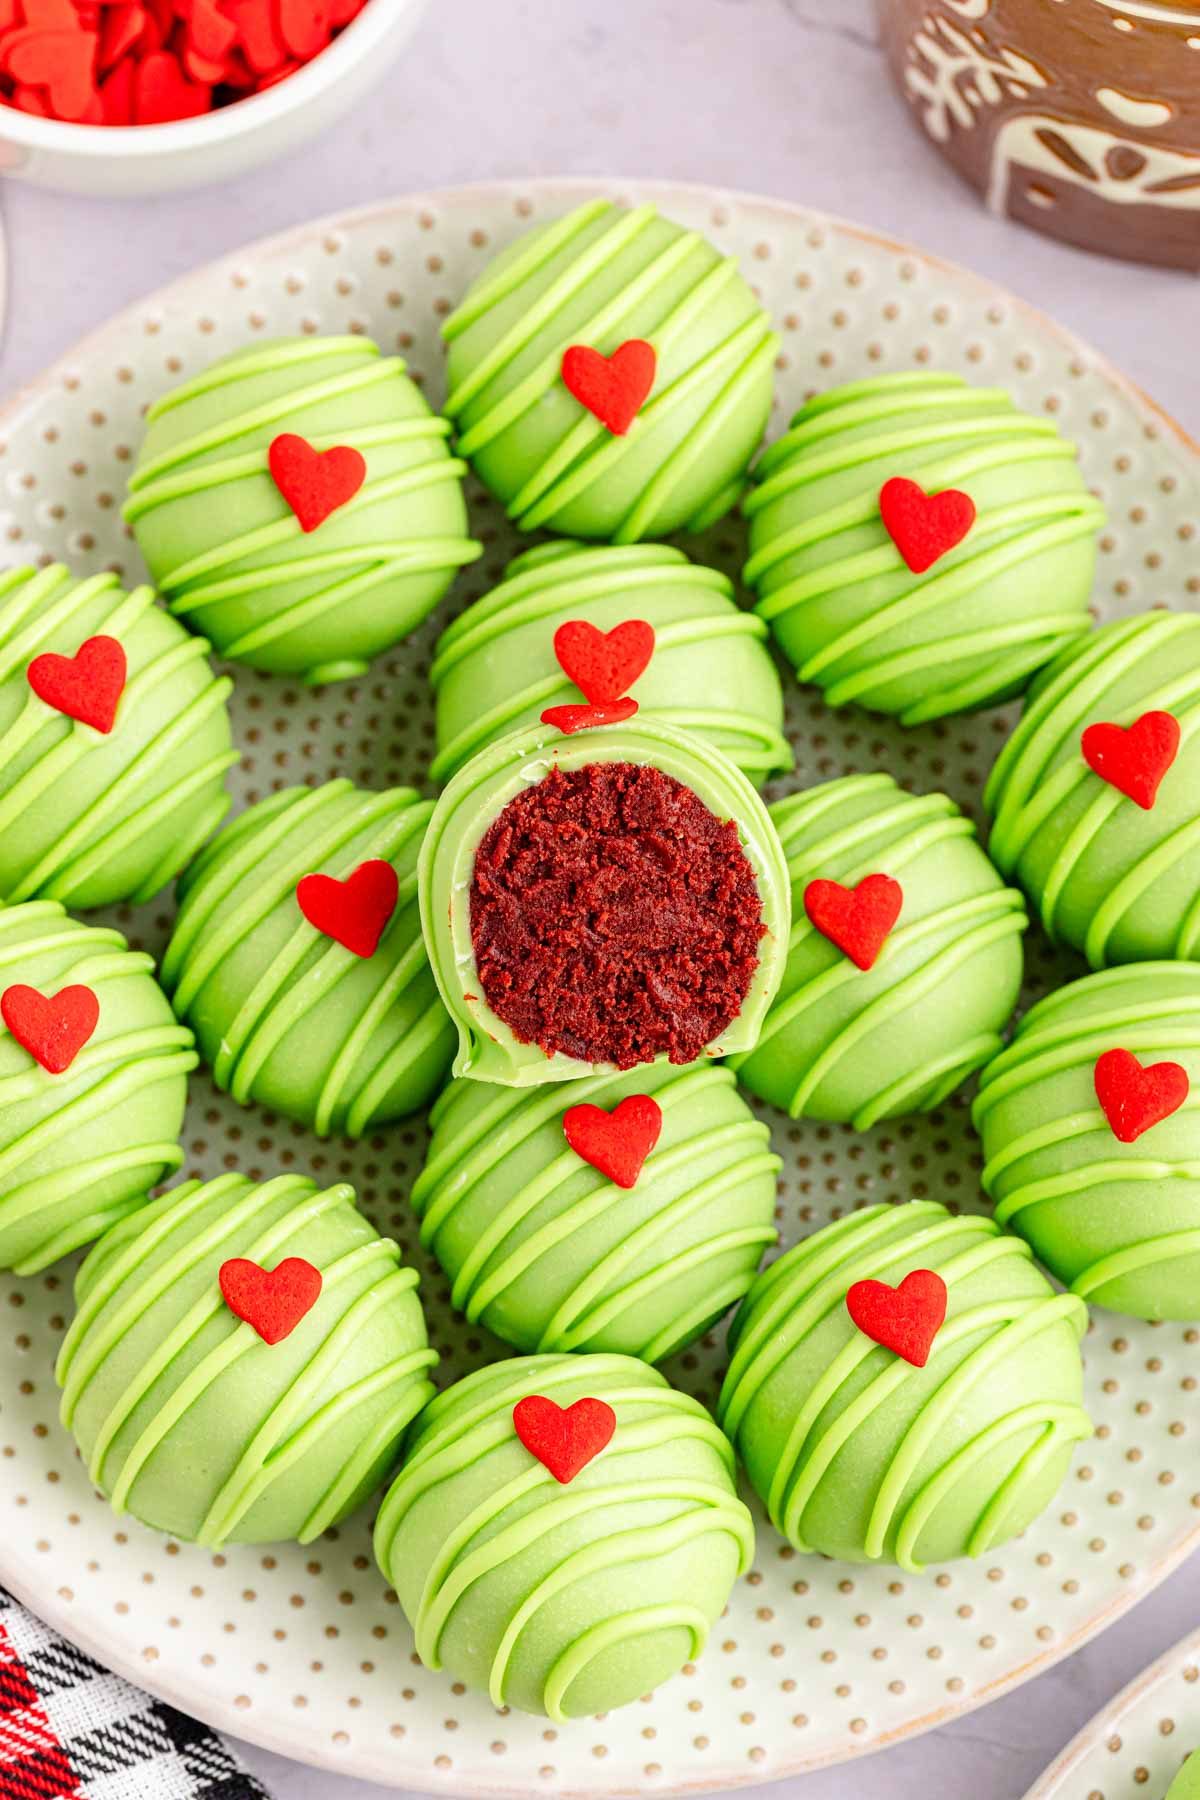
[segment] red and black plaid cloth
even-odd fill
[[[0,1800],[270,1800],[264,1790],[214,1732],[106,1670],[40,1622],[0,1589]]]

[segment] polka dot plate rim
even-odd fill
[[[1000,1555],[916,1577],[795,1556],[760,1518],[759,1554],[699,1662],[632,1708],[562,1728],[492,1707],[416,1663],[408,1629],[370,1559],[370,1510],[313,1545],[194,1550],[115,1517],[92,1489],[57,1419],[51,1360],[69,1310],[69,1266],[23,1281],[0,1279],[0,1582],[99,1659],[208,1722],[315,1765],[417,1791],[491,1796],[698,1792],[769,1781],[871,1751],[982,1705],[1076,1649],[1165,1577],[1200,1539],[1200,1494],[1185,1477],[1188,1398],[1200,1380],[1200,1328],[1144,1325],[1096,1312],[1087,1346],[1089,1402],[1100,1429],[1043,1521]],[[544,179],[497,182],[401,198],[295,228],[235,252],[129,307],[47,370],[0,413],[0,541],[6,563],[62,557],[82,574],[113,566],[132,581],[142,570],[119,510],[147,402],[224,351],[285,331],[363,331],[406,356],[436,405],[444,390],[436,326],[491,254],[519,232],[595,193],[656,204],[737,254],[783,334],[771,438],[811,390],[887,368],[944,367],[1010,387],[1020,404],[1056,415],[1109,507],[1095,600],[1102,618],[1160,603],[1199,609],[1200,464],[1189,436],[1093,350],[1001,288],[882,236],[784,202],[666,181]],[[430,622],[359,681],[314,694],[282,679],[235,671],[234,726],[244,761],[231,780],[238,806],[286,784],[345,775],[370,786],[425,778],[433,743],[425,674],[439,627],[494,582],[517,540],[473,483],[468,497],[487,552]],[[445,1280],[421,1253],[406,1194],[422,1154],[423,1124],[409,1122],[362,1144],[324,1143],[260,1110],[239,1107],[194,1076],[181,1176],[289,1166],[356,1183],[365,1208],[417,1265],[444,1380],[506,1351],[451,1314]],[[923,1119],[886,1123],[862,1134],[761,1111],[785,1160],[778,1214],[785,1243],[855,1205],[925,1194],[978,1208],[978,1151],[961,1098]],[[836,714],[788,679],[789,726],[799,769],[770,793],[877,766],[920,788],[943,787],[978,817],[981,782],[1014,714],[992,713],[908,730],[852,710]],[[710,1404],[715,1398],[722,1339],[717,1332],[666,1371]],[[159,953],[173,907],[166,894],[146,907],[100,915]],[[734,574],[745,557],[744,527],[732,520],[688,547]],[[1082,970],[1031,938],[1029,996]]]
[[[1200,1748],[1200,1630],[1193,1630],[1139,1673],[1121,1691],[1097,1711],[1027,1793],[1025,1800],[1162,1800],[1187,1756]]]

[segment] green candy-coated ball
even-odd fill
[[[1200,1751],[1194,1751],[1189,1757],[1168,1790],[1165,1800],[1200,1800]]]
[[[412,1625],[422,1661],[489,1695],[493,1702],[559,1720],[608,1711],[646,1694],[698,1655],[753,1553],[753,1521],[735,1492],[733,1451],[704,1408],[636,1359],[613,1355],[545,1356],[499,1362],[460,1381],[429,1405],[410,1433],[403,1467],[381,1507],[375,1534],[376,1557]],[[574,1478],[562,1486],[516,1435],[513,1413],[518,1402],[536,1394],[566,1409],[584,1398],[603,1401],[616,1416],[612,1439]]]
[[[1088,1302],[1151,1320],[1200,1318],[1200,965],[1179,962],[1142,964],[1105,971],[1070,984],[1037,1004],[1022,1020],[1013,1043],[986,1068],[973,1112],[987,1159],[982,1179],[1000,1223],[1024,1237],[1050,1272]],[[1145,1066],[1168,1060],[1186,1069],[1191,1089],[1182,1106],[1126,1143],[1116,1137],[1098,1100],[1094,1077],[1098,1059],[1112,1049],[1128,1050]]]
[[[783,697],[779,676],[765,643],[767,627],[735,604],[731,582],[716,570],[689,562],[682,552],[662,545],[586,547],[564,541],[542,545],[510,563],[504,582],[460,615],[440,637],[430,676],[437,698],[437,755],[431,772],[435,781],[447,780],[473,753],[513,728],[535,724],[546,707],[579,702],[580,693],[558,664],[554,649],[555,630],[569,621],[584,620],[606,633],[630,618],[648,622],[656,633],[653,658],[630,690],[643,709],[714,744],[758,784],[792,765],[794,755],[783,733]]]
[[[87,986],[96,997],[100,1011],[94,1031],[63,1073],[50,1073],[0,1024],[0,1267],[32,1275],[99,1235],[145,1202],[150,1189],[183,1161],[178,1141],[186,1105],[187,1073],[198,1064],[191,1033],[176,1021],[153,975],[152,957],[129,949],[118,931],[90,927],[71,920],[57,903],[45,901],[0,908],[0,994],[15,986],[30,987],[49,999],[70,986]]]
[[[733,1061],[741,1079],[752,1091],[790,1114],[868,1127],[881,1119],[931,1109],[995,1054],[1017,999],[1023,968],[1021,937],[1028,921],[1020,893],[1005,887],[976,841],[972,825],[945,794],[908,795],[885,773],[838,779],[790,797],[770,808],[788,861],[794,919],[784,980],[754,1049]],[[901,883],[902,909],[872,968],[865,972],[812,925],[804,908],[805,890],[814,879],[833,880],[848,888],[879,872]]]
[[[782,974],[791,916],[786,866],[768,810],[747,777],[710,744],[640,712],[625,723],[564,734],[549,724],[513,731],[478,753],[457,772],[437,803],[420,853],[419,876],[421,916],[433,970],[441,995],[460,1033],[454,1075],[519,1087],[586,1077],[594,1065],[558,1051],[549,1056],[537,1043],[521,1041],[488,1004],[481,991],[471,934],[470,901],[477,849],[492,823],[508,804],[556,769],[569,773],[601,762],[652,766],[692,791],[718,820],[735,822],[742,850],[757,880],[766,931],[760,943],[758,964],[738,1015],[704,1054],[716,1058],[753,1045]]]
[[[1188,613],[1152,612],[1108,624],[1062,654],[1034,685],[1019,725],[1002,750],[983,796],[994,821],[989,843],[992,860],[1027,891],[1049,936],[1081,950],[1092,967],[1162,958],[1200,959],[1200,617]],[[1092,724],[1109,723],[1128,728],[1146,712],[1170,712],[1181,726],[1180,747],[1148,811],[1091,770],[1081,752],[1082,733]]]
[[[427,1372],[437,1357],[428,1346],[415,1273],[402,1265],[397,1245],[377,1234],[354,1206],[354,1190],[343,1183],[322,1192],[308,1178],[288,1174],[257,1184],[233,1172],[206,1183],[188,1181],[109,1230],[84,1261],[76,1281],[77,1312],[57,1361],[64,1423],[73,1431],[91,1479],[118,1511],[178,1537],[213,1547],[229,1542],[310,1541],[347,1515],[378,1487],[394,1464],[401,1434],[434,1391]],[[227,1306],[218,1278],[225,1262],[244,1258],[271,1272],[290,1257],[308,1261],[323,1277],[319,1298],[280,1341],[269,1343]]]
[[[802,681],[816,682],[834,707],[850,702],[915,723],[998,703],[1021,692],[1033,673],[1088,628],[1096,534],[1105,516],[1078,471],[1075,448],[1060,436],[1052,420],[1021,413],[1003,389],[978,389],[952,375],[907,373],[853,383],[819,396],[797,414],[788,433],[766,451],[755,470],[756,486],[745,503],[752,552],[744,577],[758,592],[758,607]],[[976,505],[975,523],[965,538],[922,573],[913,573],[882,523],[879,498],[884,483],[895,477],[916,481],[931,495],[949,489],[965,491]]]
[[[459,567],[476,559],[480,547],[470,539],[461,485],[465,465],[447,451],[447,423],[434,415],[399,357],[384,357],[376,344],[360,336],[282,338],[228,355],[154,402],[125,510],[148,566],[174,612],[208,635],[223,655],[267,672],[296,675],[313,685],[362,675],[374,658],[404,638],[442,598]],[[367,472],[359,490],[307,531],[272,477],[267,456],[273,441],[283,435],[299,436],[318,452],[350,447],[364,458]]]
[[[769,414],[779,340],[732,257],[723,257],[701,235],[660,216],[651,204],[624,210],[598,198],[520,238],[487,266],[442,328],[449,345],[447,414],[457,426],[459,451],[523,531],[542,527],[563,535],[630,543],[716,522],[737,500]],[[653,387],[626,434],[611,432],[567,390],[560,372],[565,351],[583,345],[609,356],[625,342],[648,340],[658,356]]]
[[[748,1289],[765,1246],[775,1241],[773,1219],[779,1158],[771,1152],[768,1127],[753,1117],[727,1069],[710,1063],[680,1068],[657,1064],[560,1088],[524,1091],[464,1080],[451,1083],[433,1107],[428,1161],[410,1196],[422,1220],[422,1242],[435,1253],[452,1284],[453,1304],[522,1351],[613,1351],[657,1362],[701,1336]],[[631,1189],[616,1185],[579,1156],[564,1137],[564,1110],[584,1103],[610,1112],[631,1095],[651,1095],[663,1113],[661,1134]]]
[[[212,841],[181,882],[181,907],[162,968],[177,1014],[189,1023],[217,1084],[242,1104],[263,1104],[326,1135],[359,1136],[421,1108],[439,1088],[451,1059],[455,1033],[437,995],[421,933],[417,900],[416,859],[433,806],[405,787],[371,793],[340,779],[314,789],[287,789],[248,809]],[[388,861],[398,876],[398,902],[372,955],[362,956],[310,924],[297,901],[297,885],[310,872],[344,880],[365,861]]]
[[[204,640],[192,637],[156,605],[148,586],[126,593],[110,573],[76,581],[62,564],[41,569],[23,568],[0,574],[0,898],[12,902],[51,897],[80,910],[149,899],[174,877],[221,821],[229,804],[222,777],[239,756],[233,748],[226,702],[233,683],[213,677]],[[27,677],[30,663],[45,653],[72,659],[93,636],[114,638],[124,652],[127,675],[112,728],[107,734],[56,709],[34,692]]]
[[[938,1203],[917,1201],[854,1212],[795,1246],[759,1276],[734,1321],[718,1415],[778,1530],[797,1548],[851,1561],[888,1561],[913,1571],[948,1559],[985,1554],[1025,1529],[1048,1505],[1066,1473],[1074,1444],[1093,1429],[1083,1408],[1080,1340],[1086,1327],[1087,1308],[1076,1296],[1057,1294],[1034,1264],[1027,1246],[982,1217],[955,1217]],[[895,1287],[914,1270],[935,1271],[947,1284],[948,1312],[922,1369],[858,1331],[846,1306],[848,1290],[864,1280]]]

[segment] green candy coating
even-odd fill
[[[733,1451],[704,1408],[634,1358],[614,1355],[545,1356],[498,1362],[458,1382],[429,1405],[409,1435],[403,1467],[380,1509],[374,1552],[414,1631],[421,1661],[508,1705],[559,1720],[610,1711],[653,1689],[698,1655],[755,1547],[751,1516],[735,1492]],[[512,1409],[533,1394],[567,1408],[583,1397],[603,1400],[617,1416],[613,1439],[568,1483],[562,1486],[516,1437]]]
[[[1151,1320],[1200,1318],[1200,965],[1179,962],[1132,965],[1084,977],[1042,1000],[1023,1018],[1013,1041],[985,1070],[973,1114],[987,1160],[981,1181],[996,1207],[996,1221],[1023,1236],[1052,1274],[1088,1302]],[[1168,1060],[1186,1068],[1192,1089],[1182,1107],[1128,1144],[1115,1137],[1099,1104],[1093,1079],[1097,1058],[1114,1047],[1131,1051],[1144,1066]]]
[[[451,1300],[461,1311],[522,1351],[618,1352],[657,1362],[700,1337],[749,1288],[764,1248],[775,1241],[773,1221],[779,1158],[771,1152],[768,1126],[753,1117],[727,1068],[707,1063],[680,1069],[661,1063],[571,1086],[530,1092],[470,1081],[451,1082],[433,1107],[428,1160],[410,1195],[422,1222],[422,1243],[434,1253],[452,1284]],[[581,1158],[564,1137],[563,1117],[568,1105],[591,1104],[610,1112],[628,1095],[652,1095],[662,1110],[662,1132],[633,1189],[621,1189]]]
[[[211,1547],[230,1542],[310,1541],[351,1512],[380,1486],[394,1464],[402,1432],[434,1392],[427,1374],[437,1355],[428,1348],[415,1271],[403,1266],[397,1245],[379,1236],[354,1206],[354,1190],[344,1182],[322,1192],[306,1177],[285,1174],[258,1184],[233,1172],[206,1183],[187,1181],[109,1230],[84,1261],[76,1281],[77,1312],[57,1361],[64,1424],[74,1432],[90,1476],[115,1508],[159,1530]],[[289,1257],[303,1258],[320,1270],[324,1282],[317,1302],[282,1340],[270,1346],[225,1305],[218,1279],[224,1261],[244,1257],[271,1271]]]
[[[96,1029],[65,1072],[52,1075],[0,1025],[0,1267],[25,1275],[36,1273],[92,1239],[145,1203],[150,1189],[184,1160],[179,1138],[187,1097],[187,1073],[197,1065],[191,1032],[177,1022],[153,975],[153,958],[128,949],[120,932],[80,925],[52,901],[0,908],[0,994],[15,984],[33,987],[48,998],[73,985],[87,985],[100,1003]]]
[[[713,747],[640,712],[623,724],[582,730],[570,735],[543,724],[512,732],[479,752],[458,771],[438,801],[419,858],[419,886],[422,923],[437,986],[460,1034],[453,1074],[515,1087],[582,1078],[593,1072],[593,1065],[557,1052],[550,1056],[535,1043],[522,1043],[486,1003],[477,974],[470,927],[470,897],[477,849],[492,822],[510,801],[558,767],[566,772],[608,761],[652,766],[691,789],[718,819],[735,821],[743,852],[757,877],[766,933],[760,944],[759,963],[740,1013],[704,1054],[716,1059],[753,1045],[782,974],[791,912],[786,866],[767,808],[749,780]]]
[[[793,419],[790,431],[763,453],[744,509],[751,526],[746,581],[758,591],[758,607],[802,681],[816,682],[832,707],[852,702],[911,724],[998,703],[1021,692],[1034,672],[1088,628],[1097,534],[1105,515],[1078,472],[1075,447],[1060,436],[1052,420],[1021,413],[1004,390],[975,388],[954,375],[907,373],[847,384],[811,400]],[[880,489],[893,476],[915,480],[929,493],[964,489],[977,505],[976,523],[963,541],[921,574],[911,572],[880,517]]]
[[[546,529],[562,535],[630,543],[712,524],[735,504],[769,416],[779,339],[732,257],[723,257],[699,234],[660,216],[651,204],[624,210],[598,198],[524,235],[488,265],[442,328],[449,345],[447,414],[458,432],[457,448],[521,530]],[[612,433],[568,391],[561,378],[562,355],[573,345],[587,345],[607,356],[632,339],[649,340],[658,355],[654,386],[625,436]]]
[[[191,636],[154,603],[154,593],[145,585],[126,594],[110,573],[76,581],[62,564],[41,569],[23,568],[0,573],[0,898],[12,902],[51,897],[80,910],[149,899],[174,877],[221,821],[229,805],[222,778],[239,757],[232,744],[226,701],[233,683],[213,676],[204,640]],[[26,676],[31,661],[45,652],[74,657],[86,640],[99,635],[114,637],[126,652],[127,676],[113,728],[106,735],[55,710],[34,693]]]
[[[429,676],[436,692],[438,753],[430,772],[435,781],[447,780],[471,754],[513,728],[535,724],[546,707],[579,702],[580,692],[564,673],[554,654],[554,632],[567,621],[583,620],[606,632],[628,619],[646,620],[655,630],[654,656],[631,690],[644,710],[713,743],[757,783],[793,766],[793,753],[783,733],[783,697],[779,676],[766,645],[767,627],[735,604],[731,582],[717,571],[688,561],[681,551],[665,546],[588,546],[556,541],[531,550],[509,565],[504,582],[458,617],[441,636]]]
[[[326,1135],[360,1136],[421,1108],[441,1086],[450,1062],[455,1035],[436,992],[422,938],[417,901],[416,859],[433,806],[406,787],[370,793],[339,779],[314,789],[287,788],[247,810],[218,835],[189,869],[180,886],[181,905],[163,964],[163,979],[178,1015],[189,1023],[218,1086],[243,1104],[261,1103]],[[400,879],[397,906],[372,957],[361,957],[306,921],[295,894],[302,876],[317,871],[343,880],[365,860],[388,860]]]
[[[854,1562],[887,1561],[912,1571],[953,1558],[983,1555],[1027,1528],[1059,1490],[1075,1442],[1092,1434],[1082,1403],[1081,1339],[1088,1311],[1078,1297],[1056,1294],[1034,1264],[1028,1246],[982,1217],[957,1217],[935,1202],[915,1201],[852,1213],[795,1246],[759,1276],[735,1318],[718,1414],[776,1527],[794,1547]],[[857,1331],[845,1304],[849,1288],[864,1279],[895,1286],[916,1269],[940,1273],[948,1289],[948,1313],[922,1370]]]
[[[282,338],[228,355],[154,402],[125,511],[153,577],[175,613],[207,634],[223,655],[266,672],[295,675],[314,685],[358,676],[423,620],[446,592],[457,569],[481,553],[470,537],[461,486],[465,465],[447,450],[448,425],[433,414],[399,357],[385,357],[370,339],[352,336]],[[365,484],[312,531],[306,533],[269,473],[268,452],[274,438],[296,434],[320,452],[347,445],[364,455]]]
[[[1032,688],[1022,718],[994,765],[983,798],[994,821],[988,848],[996,866],[1019,882],[1037,909],[1048,936],[1080,950],[1092,967],[1163,958],[1200,960],[1200,617],[1186,613],[1152,612],[1109,623],[1059,657]],[[1090,724],[1106,722],[1128,727],[1145,712],[1171,712],[1181,727],[1181,747],[1148,812],[1092,771],[1082,758],[1081,735]]]
[[[742,1082],[756,1094],[790,1114],[868,1127],[881,1119],[932,1109],[996,1053],[1017,999],[1023,968],[1021,937],[1028,921],[1020,894],[1004,885],[975,840],[974,827],[945,794],[908,795],[885,773],[838,779],[789,797],[770,808],[788,862],[794,918],[784,979],[753,1051],[732,1060]],[[871,873],[886,873],[903,886],[903,908],[872,969],[863,971],[810,923],[804,907],[804,891],[812,879],[832,879],[851,889]]]
[[[1200,1751],[1193,1751],[1175,1778],[1165,1796],[1165,1800],[1200,1800]]]

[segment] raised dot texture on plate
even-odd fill
[[[1187,1432],[1200,1340],[1188,1324],[1146,1325],[1098,1312],[1087,1346],[1087,1408],[1108,1433],[1083,1448],[1063,1496],[1024,1537],[990,1556],[916,1579],[882,1566],[845,1567],[789,1553],[760,1514],[758,1556],[696,1668],[642,1704],[544,1736],[545,1721],[507,1715],[410,1661],[413,1640],[372,1561],[368,1509],[309,1547],[226,1547],[224,1560],[114,1521],[56,1422],[51,1366],[69,1307],[65,1269],[0,1285],[0,1357],[19,1377],[7,1389],[0,1579],[144,1686],[284,1753],[426,1793],[665,1792],[764,1781],[907,1736],[1041,1670],[1175,1567],[1200,1534]],[[1156,605],[1197,606],[1200,518],[1194,454],[1166,421],[1087,350],[991,285],[791,206],[675,186],[535,182],[404,199],[248,249],[136,307],[42,379],[1,421],[0,521],[12,557],[64,556],[80,573],[139,569],[118,510],[146,405],[223,354],[276,334],[364,332],[404,357],[436,407],[444,394],[438,325],[490,258],[532,225],[558,218],[599,188],[615,200],[650,200],[750,269],[784,342],[771,438],[816,387],[911,366],[917,351],[979,383],[1008,387],[1026,413],[1052,412],[1108,511],[1094,600],[1101,618]],[[362,789],[422,783],[433,744],[433,713],[422,669],[454,609],[492,588],[522,544],[493,504],[472,498],[472,526],[488,553],[403,650],[382,653],[371,675],[321,695],[242,670],[230,702],[243,763],[228,779],[240,807],[294,784],[343,776]],[[496,1340],[455,1312],[406,1198],[424,1158],[424,1130],[416,1121],[356,1142],[319,1143],[300,1127],[217,1092],[202,1068],[191,1075],[185,1174],[258,1164],[353,1180],[363,1208],[422,1274],[422,1297],[449,1376],[504,1353]],[[857,1205],[924,1192],[978,1208],[979,1144],[958,1101],[863,1132],[761,1109],[781,1156],[777,1221],[787,1245]],[[1011,714],[905,729],[886,717],[829,710],[788,679],[786,734],[801,754],[800,776],[769,793],[889,767],[919,792],[946,791],[971,814]],[[669,1378],[713,1406],[725,1355],[719,1330],[667,1363]],[[733,579],[747,556],[745,533],[733,517],[688,549]],[[159,953],[172,925],[167,896],[121,925],[138,946]],[[1080,973],[1026,937],[1032,994]]]

